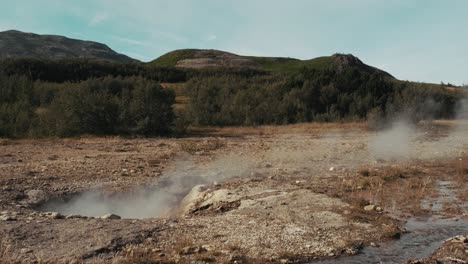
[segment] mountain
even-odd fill
[[[270,71],[289,72],[294,72],[306,67],[313,69],[320,69],[333,68],[340,72],[347,67],[354,67],[367,72],[380,72],[387,76],[392,77],[389,73],[365,64],[358,58],[350,54],[335,54],[331,56],[320,57],[308,60],[301,60],[292,58],[276,57],[266,57],[244,56],[218,50],[196,49],[183,49],[169,52],[154,60],[148,63],[150,66],[171,67],[195,69],[224,67],[225,68],[250,68]]]
[[[131,62],[136,60],[122,54],[117,53],[104,44],[96,42],[73,39],[57,35],[41,35],[30,33],[26,33],[14,30],[0,32],[0,58],[10,58],[29,57],[51,59],[76,58],[86,58],[111,61],[124,62]]]

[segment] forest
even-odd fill
[[[400,81],[378,71],[363,71],[357,67],[314,69],[304,67],[294,72],[271,72],[257,69],[221,68],[199,70],[170,67],[157,67],[141,63],[125,63],[107,62],[85,59],[45,60],[25,58],[21,59],[7,59],[0,62],[0,137],[22,138],[27,137],[67,137],[83,135],[99,135],[158,136],[177,135],[186,130],[187,126],[245,126],[272,124],[285,124],[316,121],[329,122],[372,119],[383,121],[403,116],[415,122],[429,118],[454,118],[457,104],[463,96],[463,91],[446,89],[443,85],[426,84]],[[173,90],[163,87],[162,83],[182,83],[184,88],[182,93],[190,99],[181,111],[175,113],[174,106],[176,95]]]

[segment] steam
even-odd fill
[[[371,154],[375,159],[380,160],[398,160],[405,159],[409,158],[411,151],[411,142],[413,137],[415,133],[415,129],[407,122],[403,120],[398,120],[391,125],[389,129],[378,133],[373,137],[369,143],[369,150]]]
[[[424,119],[427,124],[433,124],[431,122],[434,118],[433,113],[437,112],[440,107],[434,100],[428,99],[422,104],[422,108],[404,111],[400,118],[396,118],[389,128],[378,132],[369,140],[368,148],[372,157],[377,160],[405,160],[411,158],[425,159],[442,158],[461,154],[464,150],[465,145],[468,144],[467,139],[468,125],[467,121],[468,117],[468,100],[465,98],[459,102],[456,108],[455,120],[448,121],[449,129],[447,134],[430,141],[425,140],[419,144],[415,144],[415,140],[426,137],[427,131],[419,133],[409,120],[408,116],[417,116],[418,119]]]
[[[106,194],[100,191],[91,191],[83,193],[66,201],[60,200],[51,201],[41,207],[41,211],[56,211],[66,215],[74,214],[97,217],[112,213],[120,216],[123,218],[147,218],[156,217],[168,214],[195,185],[211,183],[216,181],[220,181],[235,177],[241,177],[246,175],[252,165],[252,161],[244,157],[240,157],[233,154],[228,154],[218,158],[207,164],[202,165],[197,163],[193,157],[186,155],[179,157],[173,165],[173,169],[165,173],[158,184],[156,188],[137,188],[129,192],[122,194]]]

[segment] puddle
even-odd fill
[[[452,203],[459,202],[456,196],[451,189],[454,189],[454,183],[450,181],[439,180],[436,182],[438,191],[438,197],[426,199],[421,202],[421,206],[423,209],[430,210],[437,212],[441,212],[446,204],[447,205]],[[462,203],[466,206],[466,202]]]
[[[462,234],[468,234],[468,220],[464,219],[445,219],[439,216],[433,216],[426,218],[410,218],[404,226],[410,233],[402,235],[401,239],[382,243],[377,247],[370,247],[364,248],[360,254],[353,256],[330,259],[314,262],[313,263],[333,264],[338,263],[348,263],[352,264],[365,263],[405,263],[409,260],[414,259],[418,259],[430,256],[445,240],[451,237]],[[437,181],[439,197],[424,200],[421,205],[437,213],[442,211],[445,204],[453,202],[459,202],[452,191],[454,187],[454,183],[447,181]],[[461,202],[462,205],[466,205],[466,202]]]
[[[405,263],[409,260],[422,258],[430,256],[443,242],[447,238],[462,234],[468,233],[468,220],[462,220],[456,221],[445,219],[431,218],[424,220],[420,220],[412,219],[407,222],[405,227],[411,232],[402,236],[399,240],[381,243],[379,247],[367,247],[358,255],[320,261],[314,263],[332,264],[339,263],[348,263],[352,264],[365,263]]]

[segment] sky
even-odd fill
[[[150,61],[174,49],[193,48],[219,49],[242,55],[294,57],[302,60],[339,53],[350,53],[358,57],[367,64],[386,70],[399,79],[426,82],[468,84],[468,0],[254,0],[0,0],[0,31],[12,29],[41,34],[53,34],[105,43],[114,50],[143,61]]]

